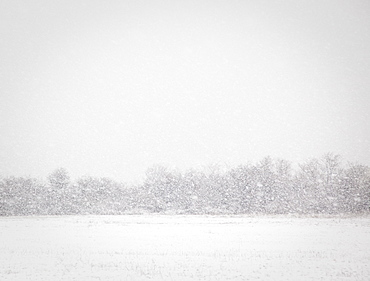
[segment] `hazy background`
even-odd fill
[[[217,163],[235,165],[259,160],[265,156],[280,157],[297,163],[330,152],[342,155],[344,159],[370,165],[370,1],[225,1],[99,1],[1,0],[0,5],[0,175],[26,175],[44,177],[57,167],[65,167],[75,177],[88,174],[126,181],[140,180],[149,166],[158,163],[183,169]]]

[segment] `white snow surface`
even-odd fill
[[[311,218],[305,217],[255,216],[143,216],[71,216],[49,217],[0,217],[0,280],[224,280],[370,280],[370,217],[321,217]]]

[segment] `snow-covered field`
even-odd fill
[[[0,217],[0,280],[244,280],[370,280],[370,217],[332,218],[256,217],[241,216],[235,217],[192,216],[73,216],[69,217]]]

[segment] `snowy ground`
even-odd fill
[[[278,217],[218,217],[196,216],[73,216],[69,217],[0,217],[0,280],[177,280],[336,280],[370,280],[370,217],[354,218],[300,218]]]

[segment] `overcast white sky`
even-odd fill
[[[125,181],[140,180],[149,166],[158,163],[182,169],[216,163],[232,165],[258,161],[266,155],[283,158],[296,163],[330,152],[342,155],[344,159],[370,165],[370,1],[259,1],[201,1],[149,1],[99,1],[1,0],[0,8],[0,175],[26,175],[44,177],[57,167],[66,167],[74,178],[83,175],[103,176]]]

